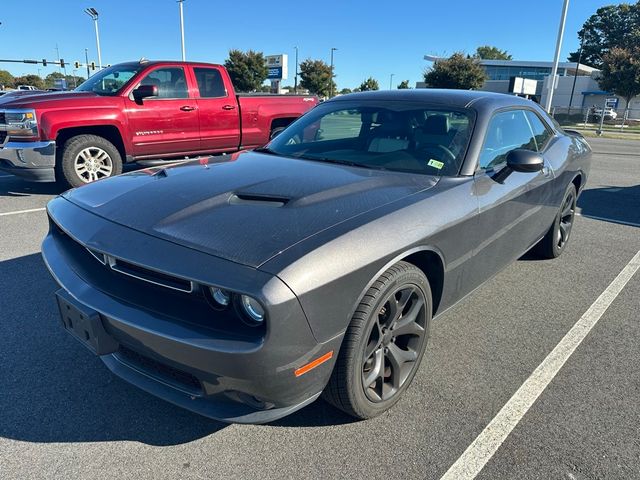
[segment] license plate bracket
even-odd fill
[[[118,343],[105,330],[98,312],[82,304],[76,300],[67,292],[63,288],[55,293],[61,319],[63,326],[70,334],[91,351],[95,354],[102,355],[113,353],[118,350]]]

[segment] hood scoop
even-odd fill
[[[288,203],[290,199],[288,197],[247,193],[233,193],[229,199],[229,204],[234,205],[250,205],[270,207],[282,207]]]

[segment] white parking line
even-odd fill
[[[591,219],[610,222],[628,226],[640,227],[640,223],[629,222],[621,220],[618,220],[610,218],[596,216],[585,214],[580,213],[576,213],[576,215]]]
[[[42,208],[38,208],[22,210],[9,212],[0,213],[0,216],[6,216],[27,213],[37,212],[47,210],[45,209],[47,208],[43,207]]]
[[[485,428],[443,476],[440,480],[470,480],[476,477],[541,394],[587,335],[597,323],[607,309],[640,267],[640,251],[638,251],[630,261],[575,324],[551,352],[534,371]]]

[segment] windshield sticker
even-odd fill
[[[441,169],[444,167],[444,163],[434,159],[430,159],[427,164],[428,166],[433,167],[437,169]]]

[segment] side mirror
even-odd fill
[[[518,172],[536,172],[542,170],[544,167],[544,158],[538,153],[530,150],[520,149],[516,149],[509,152],[506,157],[507,167],[512,170]]]
[[[133,96],[136,101],[140,101],[145,98],[158,96],[158,87],[155,85],[141,85],[132,91]]]

